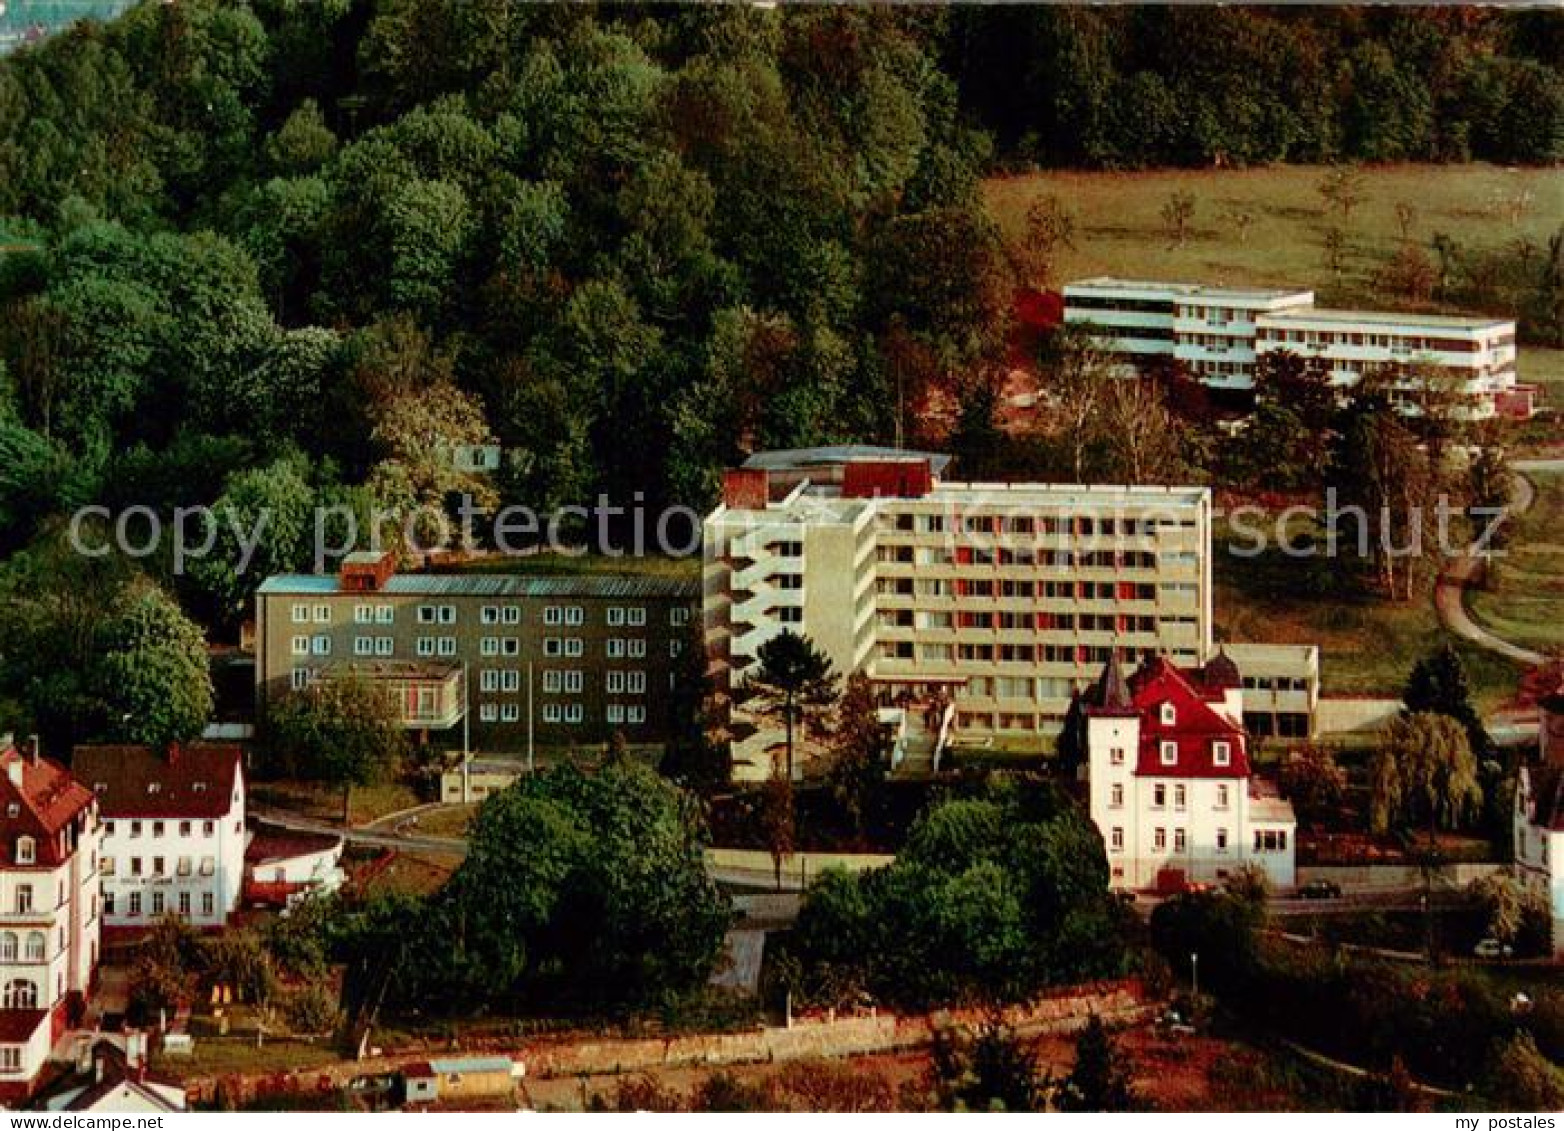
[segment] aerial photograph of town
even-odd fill
[[[509,0],[0,0],[0,1118],[5,1126],[125,1131],[236,1113],[407,1113],[470,1123],[477,1113],[1087,1113],[1123,1124],[1188,1112],[1417,1113],[1450,1131],[1556,1128],[1564,1107],[1564,6],[556,2]]]

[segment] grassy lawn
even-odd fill
[[[1544,247],[1557,224],[1557,208],[1548,206],[1564,192],[1564,171],[1549,169],[1512,170],[1474,163],[1460,166],[1389,165],[1364,170],[1364,197],[1345,224],[1348,244],[1339,285],[1325,264],[1323,231],[1339,223],[1339,214],[1326,215],[1317,187],[1324,171],[1319,167],[1291,166],[1238,170],[1177,170],[1130,173],[1050,172],[992,179],[985,184],[986,202],[1009,240],[1024,231],[1026,211],[1034,201],[1055,194],[1078,217],[1074,249],[1060,249],[1055,281],[1102,274],[1234,284],[1311,286],[1322,303],[1388,303],[1374,293],[1373,277],[1401,241],[1394,205],[1406,201],[1418,210],[1410,235],[1426,247],[1435,233],[1446,233],[1462,246],[1496,248],[1525,237]],[[1173,192],[1188,192],[1196,202],[1191,234],[1182,247],[1171,246],[1159,211]],[[1490,207],[1496,193],[1510,193],[1530,189],[1536,204],[1515,225]],[[1254,217],[1243,237],[1225,215],[1235,207]]]
[[[1543,387],[1543,404],[1564,412],[1564,349],[1548,349],[1526,346],[1521,346],[1518,352],[1518,380],[1525,382],[1535,382]]]
[[[318,820],[340,821],[342,810],[342,791],[340,787],[301,782],[263,782],[253,784],[251,790],[252,805],[280,809]],[[359,825],[419,804],[421,800],[410,786],[398,783],[387,783],[377,785],[353,787],[350,808],[351,824]]]
[[[253,1038],[230,1037],[226,1038],[196,1038],[193,1056],[155,1055],[152,1062],[153,1071],[180,1079],[198,1076],[240,1073],[267,1073],[306,1070],[340,1061],[342,1057],[326,1039],[316,1043],[287,1039],[269,1039],[258,1047]]]
[[[572,555],[552,553],[482,558],[438,567],[435,572],[564,576],[615,574],[693,581],[699,579],[701,563],[699,554],[679,558],[657,555],[615,557],[595,554]]]
[[[443,837],[454,838],[464,836],[470,823],[476,815],[479,805],[475,803],[454,806],[429,811],[419,814],[417,824],[412,831],[418,836]]]
[[[1468,670],[1479,709],[1492,709],[1512,696],[1521,671],[1511,662],[1448,636],[1439,623],[1430,593],[1408,604],[1359,596],[1348,581],[1323,594],[1309,580],[1309,562],[1275,553],[1252,559],[1233,556],[1220,528],[1213,537],[1214,604],[1217,635],[1223,640],[1320,645],[1322,686],[1327,695],[1399,696],[1414,662],[1449,640],[1454,643]]]
[[[444,853],[401,851],[384,871],[378,874],[371,886],[377,892],[422,895],[429,894],[442,887],[463,860],[459,855]]]
[[[1471,592],[1468,603],[1475,618],[1502,638],[1536,650],[1564,648],[1564,475],[1557,473],[1530,473],[1537,494],[1533,506],[1517,520],[1508,557],[1498,564],[1490,590]]]

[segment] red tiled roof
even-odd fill
[[[280,829],[268,826],[263,826],[256,829],[246,849],[245,858],[247,866],[261,865],[331,851],[343,844],[342,837],[334,834]]]
[[[145,746],[123,745],[77,746],[73,758],[73,769],[78,780],[98,795],[102,816],[108,819],[131,817],[218,818],[226,814],[232,805],[232,792],[240,782],[242,750],[234,745],[199,744],[172,748],[166,754]]]
[[[63,859],[57,842],[60,831],[93,805],[93,794],[75,781],[66,769],[50,759],[23,754],[11,743],[0,751],[0,865],[13,865],[17,837],[32,837],[35,842],[35,863],[46,866],[56,865]],[[20,785],[12,777],[17,765],[22,769]]]
[[[50,1016],[48,1010],[12,1010],[0,1010],[0,1042],[15,1044],[25,1043],[34,1035],[41,1024],[47,1024]]]
[[[1136,776],[1242,778],[1250,775],[1244,728],[1211,705],[1212,691],[1197,686],[1165,657],[1158,657],[1146,663],[1129,678],[1133,704],[1141,720]],[[1162,762],[1162,743],[1173,742],[1178,748],[1175,764],[1167,765]],[[1215,759],[1215,743],[1228,744],[1228,765],[1218,765]],[[1171,703],[1175,720],[1170,724],[1162,723],[1162,706]]]

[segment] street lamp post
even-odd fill
[[[1190,959],[1191,965],[1192,987],[1192,996],[1198,1002],[1199,993],[1198,972],[1198,952],[1191,952]]]

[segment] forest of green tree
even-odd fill
[[[142,4],[108,25],[88,22],[0,63],[0,550],[25,545],[44,518],[88,501],[168,507],[216,500],[302,515],[319,498],[359,505],[440,501],[459,489],[542,508],[597,495],[706,504],[721,466],[752,447],[853,440],[941,441],[920,432],[925,391],[973,372],[1002,346],[1013,273],[978,191],[984,174],[1018,164],[1101,166],[1411,159],[1553,162],[1564,152],[1564,20],[1556,13],[1473,10],[548,6],[493,0],[184,0]],[[429,439],[500,443],[510,455],[497,484],[474,484],[431,458]],[[238,613],[245,587],[219,572],[195,582],[215,620]],[[298,566],[302,537],[269,545],[268,567]]]

